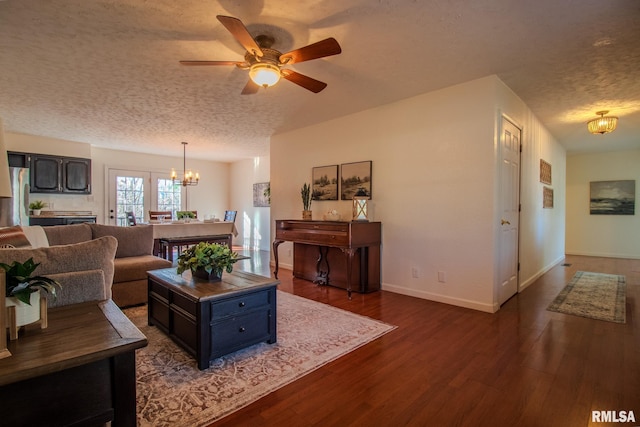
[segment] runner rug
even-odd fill
[[[277,344],[259,344],[212,361],[209,368],[202,371],[198,370],[195,360],[158,329],[147,325],[147,306],[125,309],[124,312],[148,338],[148,346],[136,351],[137,397],[138,426],[187,426],[192,427],[205,426],[237,410],[394,329],[396,327],[365,317],[277,290]]]
[[[626,314],[625,310],[626,300],[626,276],[578,271],[547,309],[552,311],[600,320],[621,323],[626,323]]]

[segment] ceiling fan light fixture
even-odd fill
[[[266,88],[275,85],[280,79],[281,75],[280,70],[278,66],[270,63],[262,62],[251,65],[249,75],[252,81],[258,85]]]
[[[595,114],[600,115],[598,118],[590,120],[587,124],[589,132],[593,134],[603,134],[611,132],[615,130],[617,126],[618,117],[610,116],[605,116],[610,111],[600,111]]]

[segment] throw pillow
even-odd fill
[[[30,248],[31,244],[30,242],[24,233],[21,226],[13,226],[0,229],[0,248]]]

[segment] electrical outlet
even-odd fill
[[[290,249],[288,249],[287,253],[290,258],[292,255],[292,250]]]
[[[412,266],[411,271],[412,278],[419,278],[419,273],[418,268]]]
[[[446,282],[445,277],[445,272],[443,271],[438,271],[438,282],[442,282],[442,283]]]

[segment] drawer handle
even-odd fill
[[[241,302],[237,305],[240,307],[244,307],[246,305],[245,302]]]
[[[245,327],[240,327],[239,330],[240,333],[245,332],[246,328],[245,330]]]

